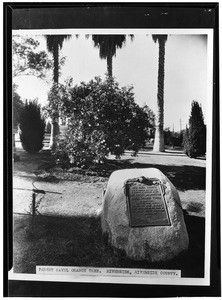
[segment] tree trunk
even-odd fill
[[[52,150],[55,148],[56,144],[56,139],[59,133],[59,117],[53,116],[52,116],[51,123],[51,129],[50,142],[49,146]],[[53,69],[53,79],[54,83],[58,84],[59,78],[59,45],[56,45],[56,46],[53,52],[53,58],[54,62]],[[54,110],[58,111],[58,106],[57,104],[54,108]],[[59,116],[59,111],[58,114]]]
[[[52,118],[51,123],[51,128],[50,143],[49,145],[50,149],[54,150],[53,149],[55,148],[56,144],[56,139],[59,133],[59,127],[58,118]]]
[[[157,118],[156,122],[155,139],[154,144],[153,151],[161,152],[165,152],[164,141],[164,135],[163,131],[164,121],[164,77],[165,73],[164,69],[165,65],[165,44],[166,40],[164,39],[159,38],[158,40],[159,46],[159,53],[158,74],[158,83],[157,104]]]
[[[107,57],[107,67],[108,77],[112,77],[112,55],[109,53]]]

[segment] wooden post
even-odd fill
[[[32,195],[32,217],[36,216],[35,215],[35,202],[36,196],[34,192]]]

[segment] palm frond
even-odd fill
[[[95,47],[99,48],[99,54],[101,59],[106,59],[108,55],[116,56],[116,51],[118,48],[122,48],[123,44],[125,44],[126,40],[126,35],[92,35],[92,39]]]
[[[165,35],[152,35],[153,40],[156,44],[156,41],[161,41],[166,42],[167,41],[167,37],[169,36]]]
[[[63,45],[64,40],[68,40],[73,36],[71,35],[45,35],[47,48],[49,52],[53,52],[57,46],[58,47],[61,49]]]

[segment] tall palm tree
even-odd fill
[[[113,73],[112,58],[116,55],[116,51],[118,48],[122,48],[123,44],[125,44],[126,40],[126,35],[92,35],[92,39],[94,43],[94,46],[99,48],[99,54],[101,59],[106,59],[107,61],[107,69],[108,77],[112,77]],[[130,35],[132,40],[133,36],[134,35]]]
[[[164,121],[164,88],[165,66],[165,44],[167,40],[167,35],[152,35],[152,37],[155,43],[158,41],[159,46],[159,50],[158,71],[158,82],[157,103],[157,117],[156,124],[155,137],[153,150],[156,151],[160,152],[164,152],[165,151],[164,142],[164,135],[163,131]]]
[[[58,84],[59,82],[59,69],[60,65],[59,60],[59,50],[61,50],[63,45],[64,40],[68,39],[72,36],[70,35],[47,35],[45,36],[46,40],[47,50],[52,53],[53,57],[53,84]],[[58,117],[52,117],[51,135],[50,140],[50,148],[54,149],[56,142],[56,137],[59,133],[59,128]],[[55,110],[58,110],[58,106],[52,108]]]

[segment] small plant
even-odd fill
[[[202,211],[203,209],[203,204],[201,203],[191,201],[191,202],[187,204],[186,210],[190,212],[198,213]]]
[[[37,193],[33,191],[30,204],[29,206],[29,210],[28,214],[32,215],[32,217],[35,217],[38,213],[39,215],[39,207],[43,198],[43,195],[41,198],[37,199],[38,193]]]
[[[45,191],[44,190],[40,190],[34,189],[33,190],[29,207],[29,211],[27,213],[32,217],[30,218],[29,219],[29,226],[28,226],[26,231],[30,238],[33,238],[35,233],[36,225],[36,216],[40,214],[39,209],[41,202],[45,195]],[[42,195],[39,199],[39,194],[43,194]]]
[[[24,150],[31,154],[39,152],[43,147],[44,134],[45,130],[45,121],[41,114],[41,110],[40,105],[36,103],[38,102],[35,100],[33,101],[27,101],[21,111],[20,116],[20,139]]]

